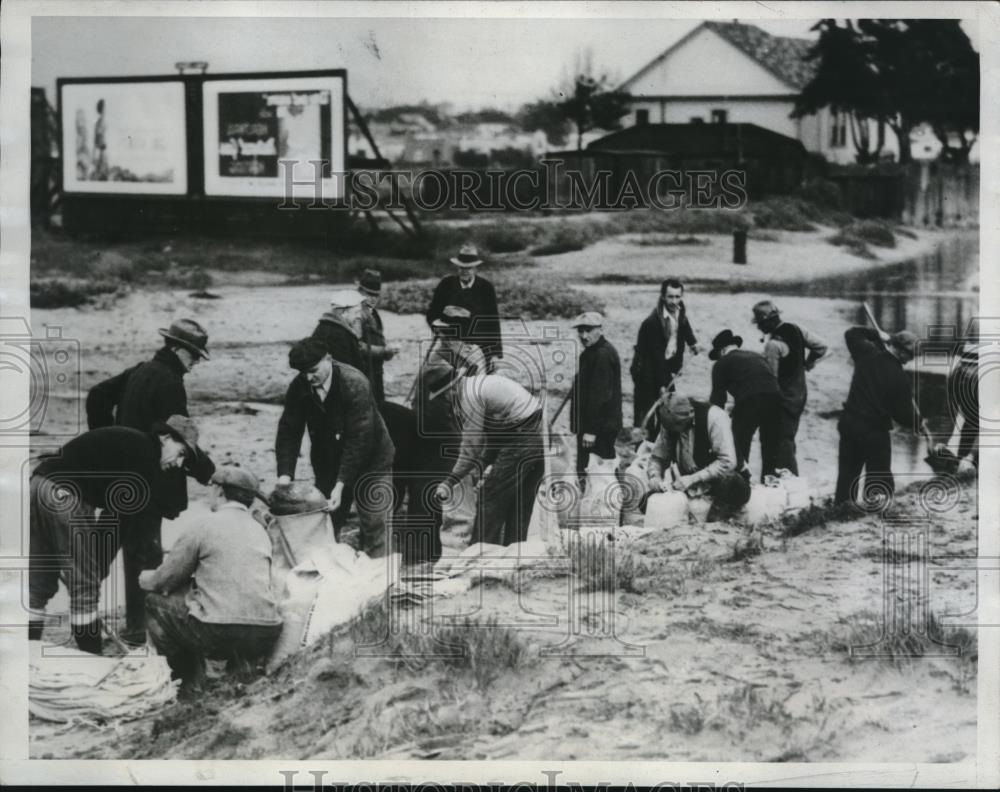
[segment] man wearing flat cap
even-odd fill
[[[572,322],[583,348],[579,357],[578,371],[572,386],[570,429],[577,434],[577,472],[582,475],[586,469],[590,454],[595,454],[604,460],[616,458],[615,442],[622,427],[622,403],[620,359],[615,348],[603,335],[603,316],[597,312],[584,312]]]
[[[840,438],[835,502],[857,502],[862,470],[865,474],[866,501],[883,497],[888,504],[894,491],[894,478],[891,471],[891,429],[894,421],[915,433],[927,428],[913,401],[910,378],[902,367],[915,357],[917,339],[913,333],[905,330],[891,334],[864,327],[851,327],[845,333],[845,341],[854,363],[854,371],[843,413],[838,424]]]
[[[182,318],[157,332],[164,338],[164,346],[156,352],[152,360],[139,364],[95,385],[88,394],[86,405],[89,429],[114,425],[130,427],[144,432],[173,415],[188,416],[188,408],[184,377],[200,361],[209,359],[206,330],[194,319]],[[161,516],[149,513],[132,515],[123,552],[125,585],[126,627],[122,637],[136,644],[145,640],[144,593],[138,585],[138,576],[142,570],[156,568],[162,561],[161,536]],[[201,450],[187,458],[183,470],[174,471],[167,477],[170,506],[162,515],[168,519],[175,519],[188,505],[186,475],[206,484],[214,469],[214,464]]]
[[[299,372],[288,388],[278,426],[275,448],[279,486],[289,485],[294,477],[304,432],[309,431],[310,456],[316,487],[327,497],[338,533],[345,523],[352,503],[356,503],[360,527],[360,550],[373,557],[386,555],[393,503],[391,497],[382,497],[392,489],[392,471],[395,449],[366,377],[355,368],[334,361],[322,341],[312,337],[297,342],[289,351],[289,366]]]
[[[743,340],[726,328],[714,337],[709,358],[714,361],[711,377],[712,385],[710,402],[721,408],[725,408],[727,393],[733,396],[732,427],[739,470],[747,466],[753,436],[759,429],[762,463],[761,478],[776,474],[781,402],[781,394],[777,380],[761,354],[741,349]]]
[[[651,493],[670,490],[692,493],[696,491],[704,492],[713,502],[707,520],[712,521],[734,516],[748,501],[751,493],[749,482],[738,472],[736,451],[729,417],[721,407],[672,392],[658,409],[661,427],[652,452],[648,473]],[[675,478],[666,475],[674,464],[679,475]]]
[[[386,344],[382,320],[377,310],[377,306],[381,296],[382,283],[380,271],[372,269],[366,269],[358,281],[358,290],[363,297],[362,306],[361,325],[362,333],[360,343],[361,353],[366,358],[374,398],[380,403],[385,400],[384,379],[384,363],[394,357],[398,350]]]
[[[442,317],[445,307],[451,305],[465,308],[470,314],[468,342],[480,346],[486,359],[489,374],[495,369],[495,360],[503,357],[500,323],[500,317],[495,289],[491,283],[477,274],[479,268],[483,263],[475,246],[468,244],[462,246],[457,256],[450,259],[457,269],[457,274],[445,276],[436,287],[426,315],[428,325],[433,326],[434,321]]]
[[[805,329],[799,326],[782,320],[777,306],[770,300],[761,300],[753,306],[753,321],[766,336],[763,354],[768,364],[778,381],[782,396],[783,407],[780,417],[778,459],[777,466],[798,475],[795,440],[807,399],[806,375],[827,352],[827,345],[820,339]]]
[[[361,345],[362,329],[362,317],[364,297],[358,289],[337,289],[331,296],[330,309],[322,315],[311,335],[323,343],[334,361],[352,366],[371,381],[371,374],[367,357],[362,351]]]
[[[33,613],[29,622],[29,639],[39,640],[43,631],[45,606],[57,591],[60,578],[66,583],[70,596],[70,624],[77,646],[84,651],[101,654],[100,588],[120,547],[128,542],[131,534],[175,508],[170,475],[182,469],[189,459],[200,454],[197,429],[190,417],[174,415],[144,431],[124,426],[108,426],[90,430],[69,441],[57,453],[43,458],[30,476],[30,503],[29,607]]]
[[[209,504],[213,513],[180,535],[157,570],[143,571],[139,583],[148,591],[149,631],[155,649],[166,657],[174,678],[182,680],[182,689],[189,692],[205,678],[205,657],[235,661],[253,661],[266,655],[280,635],[282,623],[271,583],[272,547],[266,529],[249,513],[260,486],[254,474],[235,466],[223,466],[213,475]]]

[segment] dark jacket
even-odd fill
[[[900,361],[884,347],[876,330],[863,327],[851,327],[845,333],[845,341],[855,364],[855,368],[847,399],[844,405],[845,413],[873,429],[887,431],[891,429],[893,420],[912,431],[918,431],[920,418],[914,409],[911,382]]]
[[[574,380],[570,419],[571,431],[580,434],[590,434],[616,437],[622,426],[621,367],[619,357],[613,345],[602,337],[581,352],[579,363],[579,372]]]
[[[676,351],[668,361],[665,357],[669,336],[668,326],[663,318],[663,300],[658,300],[657,305],[641,324],[639,329],[630,371],[635,386],[634,405],[634,425],[638,426],[660,394],[660,387],[667,387],[672,379],[682,368],[686,346],[693,346],[697,343],[683,304],[679,308],[677,327],[678,334]]]
[[[312,335],[324,343],[334,361],[352,366],[368,378],[369,374],[368,361],[361,349],[359,340],[352,330],[331,312],[326,312],[320,319]]]
[[[359,476],[373,470],[390,469],[395,450],[384,421],[373,399],[368,381],[359,370],[335,363],[329,392],[324,402],[320,404],[304,374],[296,375],[286,392],[283,412],[278,424],[275,448],[278,475],[294,476],[304,431],[308,429],[310,441],[310,458],[317,486],[327,497],[336,481],[342,481],[346,490],[352,489]]]
[[[359,345],[362,355],[366,362],[366,367],[375,400],[379,402],[385,401],[384,380],[384,352],[386,344],[382,320],[376,309],[371,309],[369,315],[363,318],[362,325],[362,339]]]
[[[725,406],[727,392],[731,394],[737,404],[752,396],[771,394],[780,397],[780,390],[777,379],[772,373],[763,356],[755,352],[740,349],[736,349],[721,357],[713,366],[712,375],[711,403],[721,407]]]
[[[89,429],[118,425],[149,432],[157,422],[164,422],[172,415],[188,416],[186,393],[183,378],[186,372],[175,352],[164,346],[156,352],[152,360],[139,364],[95,385],[88,394],[86,406]],[[163,516],[173,519],[186,509],[188,504],[186,476],[190,475],[203,484],[207,484],[215,469],[214,464],[205,452],[199,448],[194,456],[187,459],[182,470],[164,472],[164,503]]]
[[[476,276],[471,287],[463,289],[457,275],[448,275],[441,279],[434,291],[426,316],[427,324],[431,325],[434,320],[442,317],[445,307],[452,305],[465,308],[470,312],[472,319],[469,341],[480,346],[488,361],[503,357],[503,352],[497,298],[493,285],[482,277]]]
[[[170,477],[160,467],[160,444],[155,434],[121,426],[107,426],[88,431],[69,441],[55,455],[43,457],[33,472],[63,486],[88,505],[116,514],[147,512],[167,517],[175,516]]]
[[[177,355],[170,348],[164,347],[156,352],[152,360],[139,364],[95,385],[88,394],[86,406],[89,429],[115,425],[126,426],[148,432],[154,423],[164,421],[172,415],[188,415],[186,393],[183,378],[186,372]]]

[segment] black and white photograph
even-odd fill
[[[997,136],[1000,11],[993,3],[346,2],[8,2],[3,12],[3,266],[0,270],[0,513],[1,774],[11,783],[354,785],[411,782],[740,788],[752,784],[995,788],[1000,782],[998,691],[1000,425]]]

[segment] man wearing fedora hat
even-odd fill
[[[917,339],[913,333],[905,330],[890,334],[865,327],[851,327],[845,333],[845,341],[854,363],[854,371],[843,413],[838,423],[839,436],[838,473],[834,502],[857,502],[862,471],[865,475],[866,501],[878,498],[890,500],[894,491],[894,479],[891,469],[892,452],[890,431],[894,421],[915,433],[927,428],[913,401],[910,378],[902,367],[915,357]]]
[[[741,349],[743,339],[726,328],[714,337],[709,358],[714,361],[711,378],[712,384],[710,402],[721,408],[725,408],[727,393],[733,396],[732,428],[739,467],[747,466],[753,436],[759,429],[762,463],[761,479],[777,471],[781,394],[778,382],[761,354]]]
[[[445,306],[452,305],[462,307],[469,311],[470,317],[468,341],[479,346],[484,354],[489,372],[495,368],[495,360],[503,357],[503,352],[496,292],[492,284],[477,274],[478,269],[483,263],[475,246],[467,244],[462,246],[457,256],[449,259],[458,269],[457,274],[445,276],[436,287],[426,315],[427,323],[432,326],[434,321],[442,317]]]
[[[194,319],[180,318],[158,331],[164,339],[164,346],[149,360],[95,385],[88,394],[86,406],[89,429],[115,425],[129,427],[148,432],[156,422],[162,422],[172,415],[188,416],[188,409],[184,378],[200,360],[209,360],[206,330]],[[126,624],[124,636],[129,641],[142,642],[145,634],[144,593],[138,585],[138,577],[141,570],[156,568],[162,561],[161,536],[162,516],[172,520],[188,507],[186,474],[205,484],[214,470],[214,465],[205,453],[199,450],[186,459],[184,468],[169,474],[167,488],[172,494],[169,507],[161,516],[151,512],[133,515],[128,518],[131,524],[123,550],[125,586]]]
[[[381,295],[382,283],[380,271],[372,269],[366,269],[358,280],[358,291],[363,295],[361,323],[362,335],[360,343],[361,353],[367,357],[370,380],[375,401],[381,402],[385,400],[384,381],[384,363],[394,357],[398,350],[386,344],[382,320],[377,310],[377,306]]]
[[[605,460],[615,458],[615,443],[622,426],[621,361],[615,348],[603,335],[603,317],[599,312],[591,311],[578,315],[572,323],[583,346],[579,357],[578,370],[572,385],[570,408],[570,428],[577,436],[577,470],[581,477],[587,467],[590,454],[594,454]]]
[[[766,336],[763,354],[770,368],[777,378],[782,395],[783,407],[780,418],[780,433],[778,466],[798,475],[795,440],[807,399],[807,388],[806,375],[827,352],[827,344],[800,326],[782,320],[777,306],[770,300],[762,300],[753,305],[753,322]]]
[[[282,623],[271,581],[272,546],[265,528],[249,513],[260,486],[254,474],[235,466],[220,467],[211,479],[210,516],[185,530],[177,539],[163,563],[157,569],[144,571],[139,582],[148,593],[149,633],[157,652],[166,656],[174,677],[182,680],[182,687],[190,691],[205,676],[205,657],[235,661],[251,661],[266,655],[280,634]]]
[[[361,349],[363,303],[366,297],[357,289],[337,289],[331,296],[330,308],[320,318],[311,336],[323,342],[334,361],[351,366],[359,371],[371,382],[371,374],[367,357]]]
[[[160,517],[175,507],[169,476],[183,468],[186,462],[199,454],[197,427],[189,417],[174,414],[145,432],[122,426],[101,427],[81,434],[50,456],[45,456],[30,475],[30,513],[29,604],[33,614],[29,623],[29,639],[41,638],[45,606],[57,590],[61,578],[70,592],[70,623],[76,643],[82,650],[97,654],[101,652],[101,621],[98,609],[100,587],[120,547],[128,542],[130,533],[149,524],[135,516]]]

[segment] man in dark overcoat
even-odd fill
[[[432,327],[435,320],[442,319],[446,306],[457,306],[468,310],[471,315],[467,342],[480,347],[486,359],[488,373],[492,373],[495,369],[497,359],[503,358],[503,351],[500,326],[500,317],[495,289],[491,283],[477,274],[479,268],[483,263],[474,245],[464,245],[457,256],[449,259],[458,269],[458,274],[445,276],[436,287],[426,315],[427,324]]]
[[[172,323],[169,328],[157,331],[165,338],[164,346],[155,353],[152,360],[139,364],[95,385],[88,394],[86,407],[89,430],[116,424],[148,433],[154,424],[163,422],[172,415],[189,416],[184,377],[199,361],[208,359],[207,334],[202,326],[192,319],[182,318]],[[140,571],[157,568],[162,562],[161,529],[162,517],[173,520],[188,507],[186,476],[190,475],[203,484],[207,484],[216,467],[201,449],[188,456],[182,469],[172,471],[165,476],[166,508],[162,513],[148,512],[122,517],[129,523],[123,548],[126,612],[126,625],[123,637],[130,642],[141,643],[145,641],[145,593],[138,584]]]
[[[586,469],[590,453],[606,460],[616,457],[615,442],[622,427],[622,402],[620,361],[617,350],[602,334],[603,316],[597,312],[584,312],[572,322],[584,347],[580,354],[578,372],[574,380],[571,400],[570,429],[577,434],[577,470],[581,475]]]

